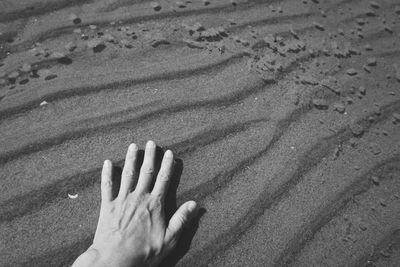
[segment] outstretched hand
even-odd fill
[[[146,145],[143,163],[140,169],[140,174],[136,173],[138,161],[138,148],[136,144],[131,144],[126,155],[125,162],[121,177],[121,182],[118,196],[114,199],[112,193],[112,163],[108,159],[104,163],[101,178],[101,206],[99,219],[93,243],[88,250],[78,257],[73,266],[114,266],[118,267],[133,266],[157,266],[164,257],[171,252],[176,245],[183,228],[195,212],[197,204],[193,201],[189,201],[180,206],[167,224],[165,220],[165,198],[167,194],[174,163],[173,153],[169,150],[165,152],[153,189],[151,186],[156,175],[155,171],[156,145],[153,141],[149,141]],[[133,184],[138,175],[137,187],[132,191]]]

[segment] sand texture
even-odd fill
[[[1,0],[0,5],[0,266],[67,266],[90,245],[96,226],[100,202],[100,172],[103,161],[108,158],[121,167],[128,145],[133,141],[143,148],[147,140],[153,140],[164,149],[172,149],[184,165],[176,194],[178,204],[191,199],[197,201],[202,209],[198,224],[189,229],[177,251],[161,266],[400,266],[400,2],[396,0],[369,1],[359,0],[195,0],[188,1],[107,0]]]

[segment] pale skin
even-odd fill
[[[99,267],[111,266],[120,267],[157,266],[175,247],[185,224],[187,224],[196,211],[196,202],[189,201],[181,205],[168,222],[165,221],[165,199],[173,170],[174,158],[173,153],[169,150],[165,151],[158,175],[155,171],[156,144],[152,141],[148,141],[146,145],[143,163],[140,169],[140,173],[136,173],[138,153],[138,147],[135,143],[130,145],[127,152],[121,178],[121,182],[118,196],[114,199],[112,195],[112,163],[108,159],[104,163],[101,176],[101,205],[99,219],[92,246],[74,261],[73,267],[84,267],[88,266]],[[133,191],[134,179],[139,179]],[[156,179],[152,189],[153,179]]]

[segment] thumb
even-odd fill
[[[167,227],[165,235],[164,242],[169,251],[170,250],[174,248],[184,227],[188,222],[191,216],[192,215],[193,215],[197,205],[196,202],[192,201],[188,201],[181,205],[179,208],[171,218]]]

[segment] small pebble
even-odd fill
[[[380,181],[378,176],[373,175],[372,177],[371,175],[371,179],[372,181],[375,185],[379,185]]]
[[[364,127],[362,125],[358,124],[352,124],[350,127],[351,132],[352,132],[355,137],[359,137],[363,135],[364,131]]]
[[[40,104],[40,106],[43,106],[48,104],[48,102],[46,101],[42,101]]]
[[[65,49],[71,52],[75,50],[77,48],[77,44],[76,46],[75,42],[68,42],[64,47]]]
[[[325,30],[324,26],[320,23],[316,22],[313,22],[313,26],[314,25],[316,29],[323,31]]]
[[[400,114],[398,113],[393,113],[392,115],[394,119],[394,122],[399,123],[400,121]]]
[[[73,194],[73,195],[68,193],[68,197],[71,199],[76,199],[78,196],[78,194]]]
[[[378,3],[374,1],[370,1],[370,5],[372,8],[379,9],[380,7],[379,3]]]
[[[186,3],[185,3],[182,1],[176,1],[176,5],[180,8],[186,8]]]
[[[360,86],[358,89],[358,90],[361,95],[365,95],[366,93],[366,88],[364,86]]]
[[[318,98],[314,98],[312,101],[313,105],[318,109],[323,110],[328,109],[328,105],[329,106],[326,100],[324,99]]]
[[[69,16],[69,20],[70,20],[75,24],[79,24],[83,21],[75,14],[70,14]]]
[[[379,155],[381,153],[381,149],[380,148],[377,144],[373,143],[371,143],[370,146],[371,152],[375,155]]]
[[[150,6],[156,11],[160,11],[162,7],[161,7],[160,3],[156,2],[155,3],[154,1],[150,3]]]
[[[366,72],[371,73],[371,68],[366,65],[363,65],[363,68]]]
[[[30,72],[31,70],[31,65],[27,63],[24,63],[21,68],[21,71],[26,72]]]
[[[45,80],[51,80],[57,77],[57,75],[55,74],[51,74],[47,76],[46,75]]]
[[[6,76],[10,79],[15,79],[19,76],[19,72],[18,71],[14,71],[10,73]]]
[[[50,58],[58,59],[66,57],[65,56],[65,54],[60,52],[53,52],[52,54],[51,52]]]
[[[167,39],[161,38],[160,39],[156,39],[151,41],[151,46],[155,48],[161,45],[169,45],[170,43]]]
[[[368,66],[376,66],[377,62],[377,59],[375,58],[368,58],[367,63]]]
[[[351,68],[347,70],[346,73],[351,76],[357,75],[358,73],[358,71],[353,68]]]
[[[333,109],[336,111],[340,113],[344,113],[345,111],[345,106],[342,102],[338,102],[333,104]]]

